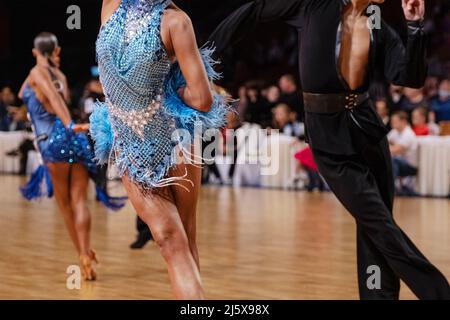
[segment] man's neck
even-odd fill
[[[350,4],[351,8],[351,11],[352,15],[356,15],[355,16],[363,14],[369,5],[371,1],[369,0],[351,0]]]

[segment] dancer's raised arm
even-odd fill
[[[243,38],[259,24],[279,20],[287,23],[295,27],[300,27],[299,15],[303,7],[312,0],[256,0],[242,6],[235,11],[219,25],[208,40],[216,46],[216,51],[220,53],[230,45],[232,45]]]
[[[424,0],[402,0],[402,4],[408,28],[408,34],[406,48],[397,33],[393,29],[386,25],[383,26],[383,43],[385,60],[384,71],[388,80],[397,85],[419,88],[423,86],[427,74],[426,53],[426,38],[423,29],[423,22],[425,11],[425,7]]]
[[[57,91],[47,70],[42,67],[36,66],[30,73],[30,81],[38,86],[40,90],[50,104],[51,108],[49,111],[53,112],[59,118],[66,128],[68,128],[72,122],[71,118],[70,113],[62,96]]]
[[[114,12],[120,6],[121,0],[103,0],[102,3],[101,19],[102,25],[104,25]]]
[[[205,112],[209,112],[213,101],[213,97],[211,88],[202,58],[198,49],[194,31],[190,18],[183,12],[177,9],[170,9],[165,12],[162,22],[161,29],[161,33],[164,44],[172,60],[177,60],[183,75],[186,80],[186,86],[179,89],[179,95],[184,102],[191,107],[200,111]]]

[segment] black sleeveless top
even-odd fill
[[[348,4],[349,0],[257,0],[244,5],[233,13],[219,25],[209,39],[217,48],[218,53],[242,38],[260,23],[279,21],[287,23],[297,29],[301,45],[299,49],[299,61],[300,75],[303,91],[313,93],[338,93],[348,91],[345,81],[341,79],[337,65],[337,60],[339,53],[341,16],[344,6]],[[399,85],[411,87],[421,87],[426,77],[425,48],[424,35],[419,22],[408,22],[408,40],[406,49],[397,33],[382,20],[381,29],[371,29],[371,45],[367,79],[365,84],[356,91],[365,91],[375,76],[375,71],[381,71],[388,81]]]
[[[261,23],[279,21],[287,23],[297,29],[301,45],[299,51],[300,78],[304,92],[325,94],[330,93],[343,93],[351,91],[340,75],[338,64],[340,49],[340,32],[341,18],[344,7],[349,4],[349,0],[257,0],[244,5],[233,13],[219,25],[209,39],[217,48],[218,53],[239,40]],[[356,92],[365,92],[378,73],[390,82],[398,85],[410,87],[423,87],[427,71],[425,55],[425,39],[421,22],[408,22],[408,37],[406,47],[394,30],[381,20],[379,29],[371,29],[371,43],[365,83]],[[378,143],[388,132],[373,107],[372,102],[368,100],[350,113],[346,111],[334,114],[324,114],[306,113],[305,122],[311,148],[323,152],[340,155],[353,155],[362,152],[357,146]]]

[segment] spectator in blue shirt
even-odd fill
[[[442,121],[450,121],[450,77],[442,80],[439,86],[438,97],[433,100],[431,106],[431,112],[432,110],[431,118],[435,120],[438,123]]]

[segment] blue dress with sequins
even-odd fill
[[[32,122],[34,131],[37,138],[40,153],[44,162],[55,162],[82,163],[91,172],[96,172],[96,165],[94,161],[94,154],[86,135],[81,133],[76,134],[66,129],[62,123],[55,115],[48,112],[37,98],[35,93],[27,84],[23,93],[23,99],[25,103]]]
[[[95,154],[99,163],[111,162],[115,164],[121,176],[127,174],[131,181],[144,190],[167,186],[176,181],[177,177],[167,178],[168,170],[177,163],[174,154],[175,147],[190,142],[179,138],[175,131],[183,128],[192,138],[198,127],[203,133],[206,129],[223,127],[229,107],[222,96],[215,94],[211,112],[200,112],[186,105],[177,94],[179,88],[186,84],[178,64],[171,64],[160,37],[161,16],[171,0],[122,0],[120,6],[101,29],[97,39],[97,55],[100,77],[106,97],[106,103],[98,102],[91,117],[91,135],[95,141]],[[205,47],[201,52],[207,73],[211,81],[218,79],[219,75],[213,69],[215,62],[211,57],[213,50]]]
[[[48,112],[37,98],[35,93],[29,85],[26,85],[23,92],[23,100],[26,105],[33,127],[36,138],[38,149],[42,157],[44,163],[37,168],[26,185],[20,188],[21,193],[26,199],[31,200],[40,198],[44,196],[53,197],[53,187],[48,169],[46,163],[82,163],[87,169],[92,179],[96,180],[97,166],[94,160],[95,155],[86,134],[80,133],[76,133],[66,128],[57,116]],[[98,200],[102,202],[108,209],[118,210],[124,206],[126,199],[125,197],[109,197],[105,189],[98,186],[96,188]]]

